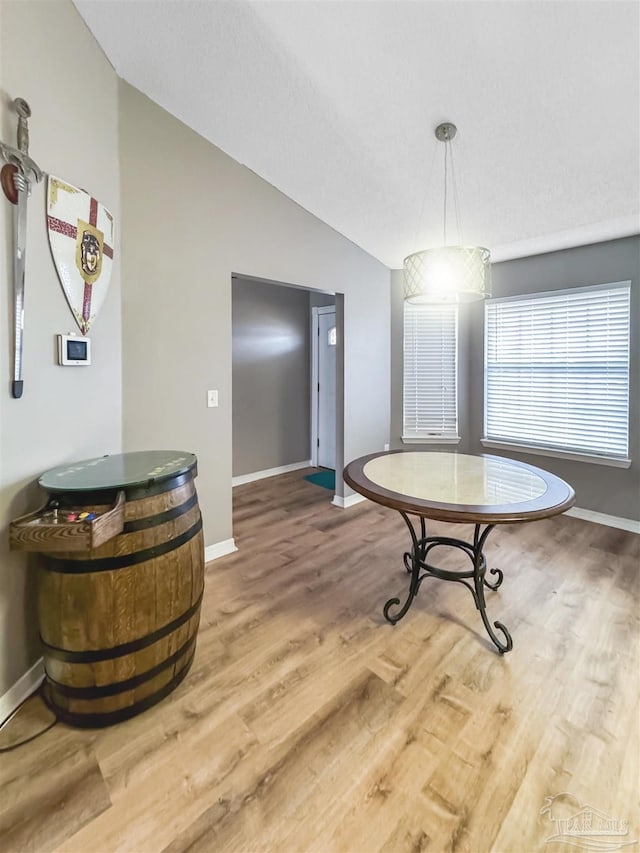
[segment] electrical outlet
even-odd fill
[[[384,451],[389,451],[390,449],[390,445],[389,443],[385,443],[384,446]]]
[[[207,395],[207,407],[218,407],[218,390],[208,390]]]

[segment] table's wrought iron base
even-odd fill
[[[404,564],[411,577],[407,599],[395,615],[390,613],[391,609],[400,605],[400,598],[393,598],[387,601],[383,610],[384,616],[390,623],[395,624],[407,613],[425,577],[433,577],[461,583],[470,590],[487,632],[501,655],[509,651],[513,648],[512,638],[504,625],[497,621],[491,625],[487,615],[484,594],[484,586],[494,591],[499,588],[503,580],[502,570],[492,568],[489,573],[496,576],[495,582],[491,583],[486,578],[487,565],[483,550],[487,537],[495,525],[489,524],[481,531],[482,524],[475,524],[473,544],[449,537],[426,537],[425,519],[420,516],[420,538],[409,517],[405,512],[399,511],[408,527],[412,538],[412,551],[404,553]],[[426,562],[429,551],[438,546],[447,546],[457,548],[465,553],[470,559],[472,566],[470,571],[449,571],[432,566]],[[504,640],[494,632],[494,627],[504,635]]]

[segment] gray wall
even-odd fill
[[[169,447],[194,451],[199,459],[198,489],[207,546],[232,538],[232,274],[343,294],[344,367],[337,383],[344,393],[344,458],[349,459],[380,449],[388,439],[389,407],[390,270],[122,81],[120,85],[120,141],[124,245],[123,250],[123,352],[126,368],[123,380],[125,449]],[[206,408],[206,389],[219,389],[219,408]],[[337,481],[337,494],[345,494],[343,481]]]
[[[232,412],[233,430],[233,476],[239,476],[310,459],[310,294],[305,290],[234,277],[232,286],[233,396]]]
[[[19,401],[10,398],[11,354],[12,209],[0,194],[1,273],[3,289],[0,331],[1,370],[0,404],[0,698],[39,657],[33,584],[35,559],[7,551],[9,520],[38,507],[44,500],[36,481],[43,471],[66,462],[121,451],[122,410],[121,405],[120,236],[121,228],[118,151],[118,92],[115,74],[69,0],[40,2],[0,4],[0,136],[15,145],[16,120],[8,105],[17,95],[25,98],[31,105],[30,152],[41,168],[95,194],[115,215],[116,237],[113,274],[107,298],[90,332],[93,364],[87,368],[62,368],[55,364],[55,334],[76,329],[51,258],[45,226],[45,182],[35,186],[29,199],[25,294],[24,395]]]
[[[464,312],[460,325],[459,389],[460,428],[463,441],[458,447],[459,452],[483,453],[487,452],[525,461],[555,473],[571,484],[577,492],[577,507],[640,521],[640,296],[639,292],[640,236],[622,239],[493,264],[493,295],[497,297],[539,292],[625,280],[632,280],[631,319],[630,454],[633,464],[627,469],[510,451],[484,448],[480,441],[483,434],[484,309],[482,301],[462,307]],[[391,410],[392,447],[403,447],[400,438],[402,425],[402,271],[394,271],[392,275]]]

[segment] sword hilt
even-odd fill
[[[14,185],[17,192],[24,192],[28,194],[30,193],[30,182],[28,178],[26,178],[24,174],[19,171],[16,171],[13,176]]]
[[[16,98],[12,103],[18,116],[17,139],[17,148],[5,144],[0,141],[0,154],[8,164],[15,166],[28,178],[33,175],[32,179],[39,182],[43,176],[43,172],[29,155],[29,135],[28,120],[32,114],[29,104],[22,98]]]
[[[7,163],[15,166],[28,178],[33,175],[32,179],[38,182],[42,179],[43,175],[42,171],[31,157],[26,153],[0,142],[0,154]]]
[[[28,155],[29,141],[28,119],[31,115],[31,110],[28,103],[23,98],[16,98],[14,101],[14,106],[18,115],[17,141],[18,145],[18,149],[26,155]]]

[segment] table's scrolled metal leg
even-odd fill
[[[488,588],[495,591],[499,588],[502,583],[503,579],[503,572],[497,568],[493,568],[489,570],[491,575],[498,575],[497,579],[495,583],[491,583],[484,578],[484,585]]]
[[[426,543],[426,523],[424,517],[420,517],[420,524],[421,534],[420,539],[417,543],[419,554],[419,559],[423,562],[425,561],[428,550]],[[403,559],[407,572],[411,574],[413,570],[413,565],[412,552],[405,552]],[[414,534],[414,529],[406,515],[401,512],[401,514],[412,532]]]
[[[492,625],[503,634],[506,642],[496,635],[487,616],[483,585],[495,590],[502,584],[503,574],[499,569],[492,569],[490,573],[499,575],[495,584],[488,583],[485,578],[486,564],[483,554],[483,548],[489,534],[495,525],[488,525],[480,535],[480,525],[476,525],[474,536],[474,571],[473,575],[475,590],[474,598],[487,632],[494,643],[497,647],[500,654],[504,654],[513,648],[513,642],[510,634],[505,626],[501,622],[495,621]]]
[[[486,580],[487,565],[483,550],[487,537],[495,525],[487,525],[482,532],[480,523],[475,525],[473,544],[449,537],[426,537],[425,517],[420,517],[420,539],[409,517],[405,512],[399,511],[410,532],[412,543],[411,551],[404,554],[403,559],[406,570],[411,576],[407,598],[400,608],[400,598],[395,597],[388,600],[383,609],[384,617],[392,624],[397,623],[408,611],[425,577],[435,577],[460,583],[469,588],[488,634],[501,655],[509,651],[513,648],[512,638],[504,625],[497,621],[491,624],[487,615],[484,594],[484,586],[492,590],[497,590],[503,582],[503,572],[499,569],[492,568],[489,573],[497,577],[493,584]],[[468,571],[453,571],[438,568],[427,563],[426,559],[432,548],[445,546],[457,548],[465,553],[472,563],[472,569]],[[390,610],[399,607],[398,613],[392,614]],[[495,632],[494,628],[501,632],[504,639]]]
[[[495,591],[499,588],[503,581],[503,572],[497,568],[493,568],[488,571],[493,575],[498,575],[494,584],[486,580],[486,577],[483,578],[484,585],[490,589]],[[478,541],[480,533],[480,525],[476,525],[474,535],[474,552],[478,552]],[[496,525],[492,525],[486,532],[483,540],[483,545],[489,531]],[[482,552],[482,544],[480,547],[480,552]]]
[[[385,604],[383,610],[384,617],[392,624],[398,622],[407,612],[419,588],[421,580],[420,576],[421,562],[420,557],[424,554],[425,528],[425,520],[421,517],[421,527],[422,537],[419,541],[415,530],[407,514],[400,510],[400,514],[403,518],[411,534],[412,544],[411,552],[406,552],[403,556],[405,567],[411,575],[408,597],[398,613],[394,615],[390,614],[390,608],[400,605],[400,599],[396,597],[389,599]]]

